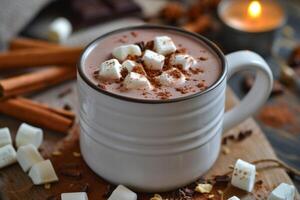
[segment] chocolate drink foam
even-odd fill
[[[138,29],[134,30],[125,30],[121,32],[114,33],[102,39],[90,49],[83,64],[83,71],[90,81],[97,86],[102,89],[115,94],[136,99],[157,100],[178,98],[191,95],[205,90],[214,84],[219,78],[222,72],[222,66],[221,61],[217,54],[207,45],[199,39],[193,36],[172,30],[150,29]],[[95,75],[99,69],[101,63],[112,58],[113,58],[112,53],[113,49],[122,45],[131,44],[141,44],[142,42],[151,46],[151,41],[158,36],[169,36],[173,41],[177,48],[177,53],[183,53],[188,54],[195,58],[197,62],[196,67],[192,69],[183,72],[186,77],[186,82],[182,85],[174,87],[170,86],[158,86],[154,85],[154,90],[148,90],[142,89],[136,90],[126,90],[122,89],[120,81],[112,82],[107,82],[99,80]],[[153,72],[147,71],[148,75]],[[165,65],[164,68],[168,68]],[[158,72],[159,75],[162,72]],[[167,56],[166,57],[166,63],[167,61]]]

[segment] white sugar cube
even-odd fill
[[[163,55],[167,55],[176,51],[176,47],[171,38],[167,36],[156,36],[154,40],[154,50],[158,53]]]
[[[119,61],[115,59],[111,59],[106,61],[101,64],[99,72],[99,76],[105,79],[120,79],[121,77],[121,70],[122,66],[119,62]]]
[[[7,166],[12,164],[16,162],[16,152],[12,145],[10,144],[7,145],[0,148],[0,169]]]
[[[255,165],[251,164],[240,159],[238,159],[235,165],[231,181],[231,184],[236,187],[246,191],[251,192],[253,189],[255,182],[256,169]]]
[[[109,196],[108,200],[136,200],[137,198],[137,194],[130,190],[124,186],[123,185],[119,185],[112,193],[110,197]]]
[[[12,144],[12,141],[9,129],[7,128],[1,128],[0,131],[0,147],[2,147],[9,144]]]
[[[164,64],[165,58],[165,56],[158,54],[157,53],[150,50],[146,50],[144,54],[143,59],[144,63],[148,69],[155,70],[162,70]]]
[[[151,90],[152,88],[151,84],[148,79],[144,75],[133,72],[130,72],[125,78],[123,84],[124,82],[124,86],[128,89],[147,89]]]
[[[294,200],[295,192],[295,187],[293,185],[285,184],[287,183],[282,183],[274,189],[271,193],[268,198],[268,200]]]
[[[36,147],[31,144],[29,144],[27,145],[21,146],[17,151],[17,160],[24,172],[26,172],[35,164],[40,162],[44,160],[43,158],[38,151]]]
[[[182,67],[183,70],[187,70],[196,64],[197,62],[192,56],[185,54],[174,54],[176,55],[172,55],[170,60],[170,64],[174,66],[178,66]]]
[[[124,45],[117,47],[113,49],[112,54],[114,57],[120,61],[122,61],[126,60],[129,55],[134,56],[141,56],[142,54],[140,47],[138,45],[130,44],[128,45]]]
[[[130,60],[125,60],[122,64],[122,68],[124,68],[128,70],[128,72],[131,72],[133,68],[139,65],[137,62]]]
[[[160,75],[159,75],[158,79],[161,84],[165,86],[179,86],[185,83],[185,79],[186,81],[184,74],[181,73],[178,69],[174,68],[171,69],[166,71],[165,71]]]
[[[62,193],[61,196],[61,200],[88,200],[88,197],[86,192],[74,192],[72,193]]]
[[[60,17],[60,18],[55,19],[49,26],[48,31],[48,39],[51,41],[61,43],[65,41],[70,35],[72,32],[72,26],[70,22],[65,18]]]
[[[228,199],[229,200],[239,200],[241,199],[235,196],[233,196]]]
[[[33,165],[29,172],[29,176],[35,185],[38,185],[53,182],[58,181],[58,177],[57,176],[50,160],[46,160],[42,161]]]
[[[35,127],[25,123],[22,123],[17,132],[16,139],[16,145],[19,149],[19,147],[27,144],[32,144],[37,148],[42,144],[43,138],[43,130],[39,128]]]

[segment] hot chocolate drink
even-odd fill
[[[119,95],[131,98],[148,100],[159,100],[172,99],[190,95],[206,90],[216,82],[222,73],[222,67],[220,59],[210,47],[198,38],[191,35],[172,30],[150,29],[138,29],[134,30],[117,32],[109,35],[101,39],[91,48],[84,61],[82,71],[88,77],[89,81],[94,84],[102,90]]]

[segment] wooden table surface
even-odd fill
[[[59,173],[60,182],[52,184],[51,189],[45,189],[44,186],[33,186],[29,178],[21,169],[17,163],[13,165],[0,170],[0,199],[7,200],[34,200],[51,199],[51,194],[58,194],[61,192],[67,192],[76,191],[73,186],[77,183],[88,182],[89,186],[89,193],[90,200],[105,199],[103,196],[107,189],[108,184],[89,170],[85,165],[81,158],[70,157],[70,151],[79,151],[77,140],[73,141],[70,148],[64,143],[63,145],[59,142],[65,139],[62,135],[45,130],[45,139],[42,148],[43,155],[48,156],[57,148],[57,145],[65,147],[61,150],[65,159],[66,165],[69,162],[79,162],[84,171],[82,176],[82,180],[68,180]],[[268,158],[276,159],[276,155],[261,130],[252,118],[245,121],[225,134],[230,134],[237,135],[241,131],[250,129],[254,132],[250,137],[240,142],[233,142],[225,146],[231,151],[227,154],[221,153],[219,158],[214,166],[206,175],[207,178],[216,175],[220,175],[228,171],[230,165],[234,164],[236,159],[240,158],[250,162],[255,160]],[[257,179],[263,181],[263,187],[256,188],[253,193],[248,194],[232,187],[224,189],[224,199],[232,195],[236,195],[244,199],[266,199],[270,191],[280,183],[284,182],[292,184],[291,180],[285,171],[281,169],[276,168],[259,171]],[[74,82],[70,82],[48,90],[33,96],[33,98],[39,101],[48,103],[53,106],[61,107],[68,103],[76,113],[78,105],[76,91],[76,86]],[[8,126],[14,135],[18,127],[21,122],[1,115],[0,126]],[[227,93],[226,107],[229,108],[238,102],[230,89]],[[63,92],[71,88],[72,92],[63,97],[57,97]],[[139,194],[140,199],[148,199],[153,194]],[[193,199],[207,199],[202,195],[195,195]],[[215,188],[214,192],[216,196],[212,199],[221,199]],[[56,163],[56,157],[49,157]],[[56,170],[59,170],[59,166],[54,165]],[[170,193],[162,194],[168,196]]]

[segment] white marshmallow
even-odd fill
[[[172,68],[172,69],[165,71],[159,76],[158,77],[159,82],[163,85],[166,86],[178,86],[184,84],[186,79],[185,78],[184,74],[181,73],[178,69],[174,68]],[[177,78],[174,74],[175,73],[177,74],[181,77]]]
[[[240,159],[238,159],[235,165],[231,181],[231,184],[236,187],[246,191],[251,192],[253,189],[255,182],[256,169],[255,165],[251,164]]]
[[[16,152],[12,145],[10,144],[7,145],[0,148],[0,169],[7,166],[12,164],[16,162]]]
[[[38,151],[36,147],[31,144],[29,144],[27,145],[21,146],[17,151],[17,160],[24,172],[26,172],[35,164],[40,162],[44,160],[43,158]]]
[[[128,89],[147,89],[151,90],[152,88],[151,84],[148,79],[144,75],[133,72],[130,72],[125,78],[123,84],[124,82],[124,86]]]
[[[7,128],[1,128],[0,131],[0,147],[2,147],[9,144],[12,144],[12,141],[9,129]]]
[[[172,55],[170,60],[170,64],[174,66],[179,65],[183,68],[181,69],[187,70],[195,65],[197,62],[192,56],[185,54],[174,54],[176,55]]]
[[[150,50],[146,50],[143,57],[144,64],[145,64],[147,68],[154,70],[162,70],[164,64],[165,56],[158,54]]]
[[[39,128],[35,127],[25,123],[22,123],[17,132],[16,139],[16,146],[19,148],[21,146],[29,144],[33,144],[37,149],[42,143],[43,139],[43,130]]]
[[[271,193],[268,198],[268,200],[294,200],[295,192],[295,187],[293,185],[285,184],[287,183],[282,183],[274,189]]]
[[[233,196],[228,199],[229,200],[239,200],[241,199],[235,196]]]
[[[55,19],[49,26],[48,31],[48,39],[51,41],[61,43],[65,41],[70,35],[72,32],[72,26],[70,22],[65,18],[60,17],[60,18]]]
[[[46,160],[42,161],[33,165],[29,172],[29,176],[35,185],[38,185],[53,182],[58,181],[58,177],[57,176],[50,160]]]
[[[119,185],[112,193],[110,197],[109,196],[108,200],[136,200],[137,198],[137,194],[130,190],[124,186],[123,185]]]
[[[88,197],[86,192],[75,192],[73,193],[62,193],[61,196],[61,200],[88,200]]]
[[[112,54],[114,57],[120,61],[124,61],[129,55],[136,56],[141,56],[142,54],[140,47],[138,45],[130,44],[128,45],[124,45],[117,47],[113,49]]]
[[[111,59],[106,61],[101,64],[99,72],[99,76],[106,79],[120,79],[121,77],[121,69],[122,65],[120,64],[118,60],[114,59]]]
[[[167,36],[156,36],[154,40],[154,50],[158,53],[163,55],[167,55],[176,51],[176,47],[171,38]]]
[[[122,68],[125,68],[129,71],[127,72],[131,72],[134,67],[140,65],[136,62],[131,60],[127,60],[122,63]]]

